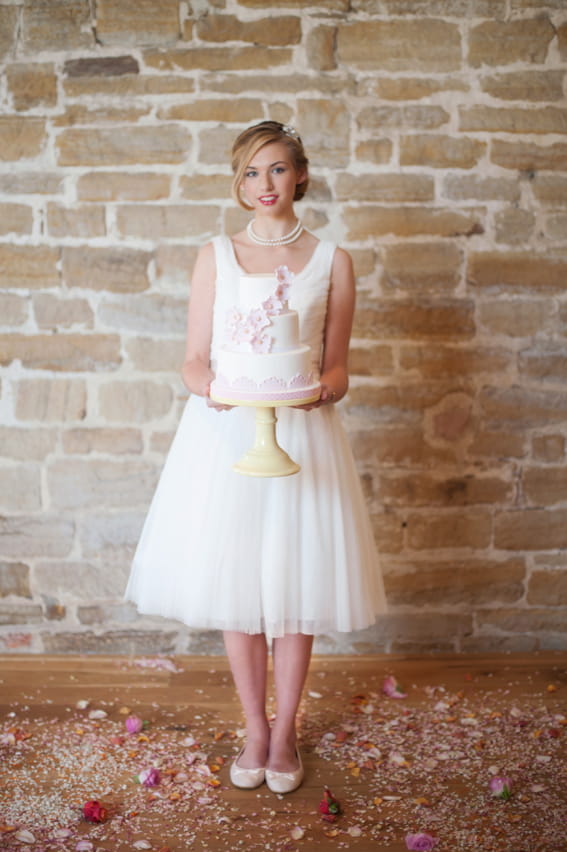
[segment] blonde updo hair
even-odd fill
[[[293,128],[276,121],[267,120],[259,123],[242,132],[235,141],[232,150],[232,167],[234,174],[232,185],[232,196],[239,205],[246,210],[254,209],[241,196],[240,188],[244,178],[245,172],[251,161],[258,151],[266,145],[274,143],[284,143],[288,149],[291,160],[296,171],[307,170],[308,162],[301,139]],[[308,174],[303,182],[297,184],[294,196],[294,201],[299,201],[305,194],[308,184]]]

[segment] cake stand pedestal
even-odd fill
[[[296,473],[300,470],[300,466],[292,460],[288,454],[278,445],[276,435],[276,425],[277,419],[274,406],[261,406],[257,405],[255,421],[255,443],[233,467],[233,471],[246,475],[260,477],[275,477],[288,476]]]

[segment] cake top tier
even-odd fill
[[[289,289],[292,283],[293,275],[286,266],[280,266],[272,274],[241,274],[239,281],[239,309],[243,312],[249,311],[264,307],[271,314],[277,314],[288,309]],[[265,305],[266,301],[270,304]]]
[[[271,351],[273,340],[268,328],[272,325],[272,318],[284,314],[292,314],[288,308],[288,294],[293,276],[286,266],[281,266],[271,275],[241,275],[239,283],[239,305],[231,309],[227,315],[225,344],[233,351],[250,351],[260,354],[266,354]]]

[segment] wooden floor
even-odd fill
[[[567,852],[567,654],[543,653],[539,655],[318,657],[313,660],[301,712],[301,748],[306,768],[305,782],[297,792],[285,797],[274,796],[265,786],[249,793],[231,788],[227,768],[242,744],[242,718],[224,657],[161,658],[0,656],[0,848],[8,850],[159,850],[311,852],[315,850],[406,850],[409,834],[425,833],[437,840],[436,852]],[[326,785],[340,801],[343,811],[334,824],[323,820],[317,808]],[[97,826],[82,819],[82,805],[96,799],[108,809],[108,819]],[[506,801],[491,794],[490,780],[503,774],[511,779],[512,796]],[[160,784],[148,789],[133,780],[140,771],[153,766],[161,772]],[[385,675],[394,675],[407,697],[391,698],[382,691]],[[148,722],[142,733],[129,735],[124,724],[129,713]]]

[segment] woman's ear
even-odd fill
[[[304,183],[308,178],[308,173],[307,169],[303,168],[298,173],[297,179],[296,182],[296,186],[299,186]]]

